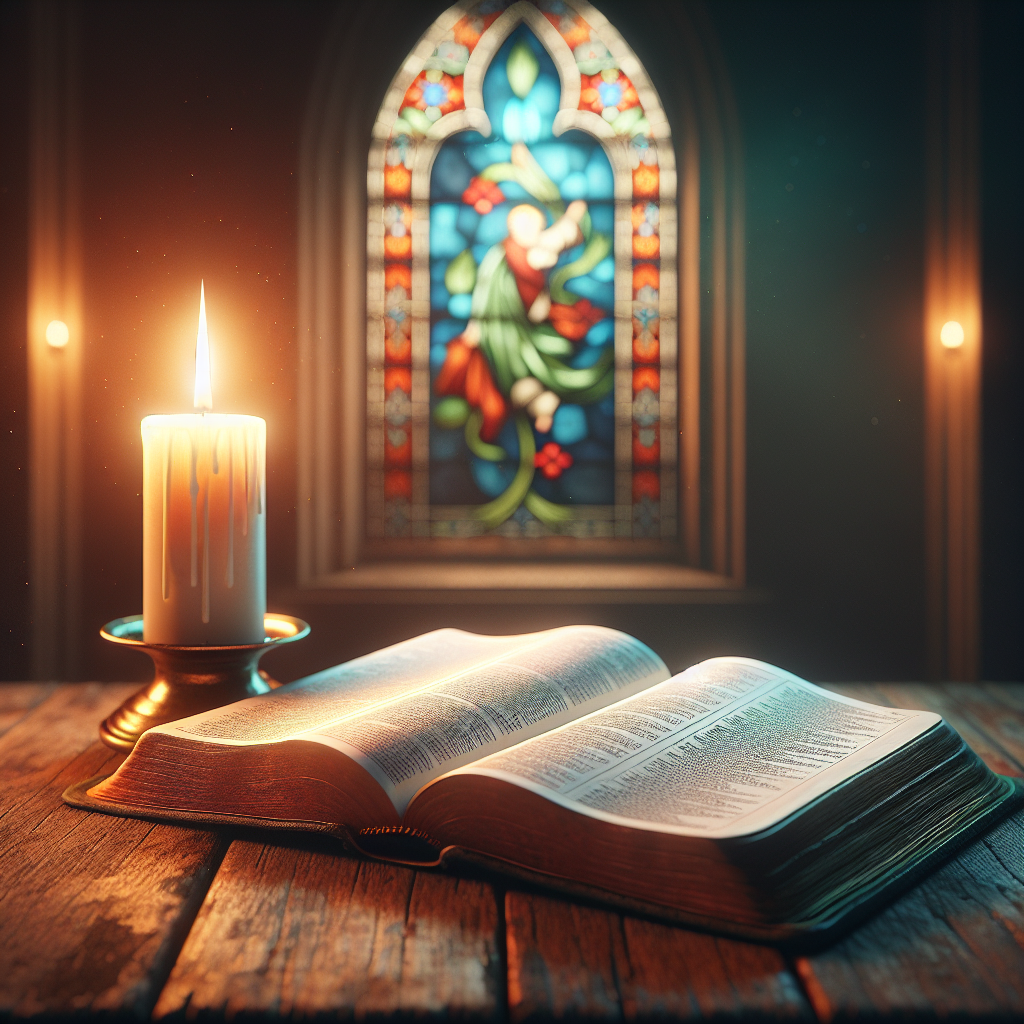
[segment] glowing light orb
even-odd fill
[[[965,336],[963,327],[958,321],[949,321],[941,327],[940,337],[941,343],[947,348],[957,348],[963,345]]]
[[[69,338],[69,330],[66,324],[59,320],[53,320],[46,326],[45,336],[47,343],[54,348],[63,348],[68,344]]]

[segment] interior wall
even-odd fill
[[[28,273],[27,221],[29,82],[23,48],[27,48],[29,22],[27,4],[0,4],[0,527],[4,539],[0,563],[0,678],[26,678],[29,672],[28,553],[28,370],[26,336]]]
[[[762,657],[815,679],[921,678],[925,672],[921,467],[921,263],[923,215],[924,5],[717,1],[709,9],[735,89],[744,138],[747,208],[749,602],[732,605],[511,606],[310,604],[295,592],[296,171],[300,126],[315,63],[337,7],[327,3],[93,3],[83,7],[83,143],[86,370],[84,672],[91,678],[145,678],[144,658],[102,644],[95,632],[107,619],[141,610],[141,419],[145,414],[189,410],[199,281],[205,280],[217,409],[262,415],[268,420],[268,567],[272,607],[302,615],[315,627],[312,638],[272,656],[266,664],[284,680],[444,624],[499,633],[585,620],[620,626],[650,642],[674,668],[720,652]],[[1020,120],[1008,120],[1021,85],[1007,43],[1011,6],[987,6],[982,34],[1001,63],[984,78],[985,142],[986,233],[985,530],[1000,546],[986,546],[985,667],[989,677],[1024,676],[1012,611],[1021,569],[1020,509],[1021,308],[1015,295],[1020,275],[1020,204],[1006,160],[1020,157]],[[3,676],[24,676],[26,496],[18,475],[24,452],[24,165],[10,145],[0,157],[4,454]],[[6,138],[24,140],[26,3],[0,5],[2,115]],[[678,58],[675,40],[656,30],[656,3],[598,2],[659,82]],[[387,32],[366,44],[366,60],[383,60]],[[409,5],[425,28],[440,5]]]
[[[803,633],[819,664],[867,676],[923,677],[924,624],[921,329],[924,209],[925,11],[917,4],[734,3],[713,8],[741,108],[747,169],[749,478],[751,578],[770,582],[787,608],[791,634]]]
[[[982,650],[985,679],[1024,679],[1024,505],[1024,224],[1021,177],[1024,161],[1024,80],[1019,44],[1024,37],[1024,3],[982,4],[982,51],[980,56],[982,100],[982,294],[984,327],[982,427],[983,433],[982,493]]]

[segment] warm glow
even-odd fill
[[[940,339],[943,345],[948,348],[958,348],[963,344],[965,336],[963,327],[958,321],[948,321],[942,326],[940,334]]]
[[[293,622],[283,619],[274,617],[269,615],[264,615],[264,627],[266,632],[280,637],[294,636],[298,632],[298,628]]]
[[[66,346],[69,340],[69,330],[66,324],[59,320],[53,320],[47,326],[45,333],[45,337],[48,344],[54,348],[62,348]]]
[[[204,286],[201,281],[201,292],[199,322],[196,349],[195,382],[194,395],[194,407],[198,409],[212,410],[212,391],[210,369],[210,355],[205,306]]]

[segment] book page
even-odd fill
[[[722,658],[704,662],[657,686],[564,727],[478,762],[462,772],[490,775],[527,788],[576,811],[626,826],[717,838],[760,831],[940,722],[939,715],[874,706],[830,693],[774,667],[747,659]]]
[[[330,724],[351,713],[417,689],[430,682],[532,644],[540,634],[504,636],[485,636],[450,628],[437,630],[352,660],[255,697],[158,727],[163,732],[228,744],[282,741],[316,727]]]
[[[516,636],[484,636],[453,629],[438,630],[329,669],[266,694],[155,728],[162,733],[228,745],[307,740],[338,749],[366,768],[388,793],[400,815],[416,790],[440,774],[604,707],[665,679],[669,673],[662,660],[638,640],[617,631],[595,626],[573,626]]]
[[[519,638],[518,646],[496,651],[488,661],[453,671],[364,709],[357,709],[333,722],[302,733],[300,738],[333,746],[358,762],[380,783],[401,815],[417,790],[441,774],[595,711],[667,678],[668,669],[648,647],[626,634],[600,627],[573,625]]]

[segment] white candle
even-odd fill
[[[143,629],[145,642],[185,645],[227,645],[263,642],[266,604],[265,561],[265,421],[258,417],[209,413],[212,403],[204,293],[201,289],[200,319],[196,351],[195,407],[202,413],[146,417],[142,422],[143,456]]]

